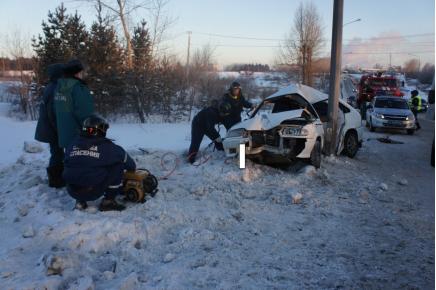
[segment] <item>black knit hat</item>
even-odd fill
[[[66,75],[74,75],[82,71],[83,71],[84,67],[81,61],[77,59],[70,59],[65,65],[64,71]]]
[[[50,79],[51,80],[53,81],[58,79],[63,76],[65,65],[61,63],[55,63],[53,64],[48,65],[47,69],[47,73]]]
[[[236,89],[241,89],[241,86],[239,82],[235,81],[234,81],[229,88],[229,90]]]

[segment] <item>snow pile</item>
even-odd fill
[[[23,150],[28,153],[39,153],[43,152],[44,149],[40,142],[33,142],[25,141]]]
[[[209,152],[212,157],[204,166],[192,167],[183,161],[169,180],[161,180],[158,195],[144,204],[128,204],[127,211],[102,213],[95,210],[99,202],[94,202],[86,212],[73,211],[74,202],[64,191],[48,188],[46,184],[44,154],[23,153],[19,162],[4,168],[0,173],[1,194],[0,199],[0,226],[9,240],[2,242],[0,253],[0,272],[3,276],[2,284],[6,287],[26,288],[71,289],[201,289],[243,287],[252,286],[256,288],[315,285],[324,288],[337,283],[350,283],[352,278],[341,272],[342,262],[329,261],[330,267],[335,268],[341,280],[327,279],[324,284],[313,272],[324,273],[327,278],[330,270],[311,264],[318,260],[316,255],[319,244],[328,242],[338,221],[331,219],[322,228],[316,220],[336,216],[351,205],[339,203],[338,196],[347,196],[348,200],[361,198],[355,191],[355,186],[337,175],[329,176],[330,167],[339,165],[343,167],[339,174],[351,177],[353,166],[340,160],[326,160],[325,169],[315,170],[310,166],[294,173],[247,162],[247,170],[239,170],[237,160],[226,165],[222,152]],[[139,167],[146,167],[159,176],[166,174],[160,166],[160,158],[165,151],[156,151],[146,154],[131,150]],[[375,192],[377,188],[362,180],[362,184]],[[345,246],[329,244],[333,249]]]
[[[140,168],[146,168],[159,177],[166,176],[170,168],[161,168],[161,157],[170,151],[179,156],[178,166],[172,175],[160,181],[158,194],[143,204],[128,203],[124,212],[98,212],[98,201],[91,203],[87,211],[73,211],[74,202],[63,189],[54,189],[47,186],[46,170],[49,153],[45,145],[42,152],[30,153],[23,150],[24,141],[32,139],[35,122],[14,122],[0,116],[0,131],[14,126],[15,132],[0,147],[3,152],[0,170],[0,284],[2,289],[279,289],[315,289],[428,288],[434,278],[434,229],[433,216],[422,210],[423,205],[413,200],[415,179],[422,177],[421,190],[428,190],[427,158],[425,166],[406,154],[417,154],[409,150],[401,151],[402,146],[421,146],[424,142],[415,136],[402,135],[396,137],[408,145],[388,145],[375,141],[366,141],[354,160],[343,157],[324,158],[321,170],[308,166],[281,170],[247,161],[246,170],[239,169],[237,160],[225,160],[223,152],[205,152],[211,158],[203,165],[195,167],[185,162],[182,156],[189,143],[189,124],[157,124],[142,126],[135,124],[111,124],[110,135],[130,152]],[[387,172],[386,168],[398,168],[398,159],[392,158],[392,153],[403,152],[402,171]],[[408,186],[398,183],[406,177],[410,180]],[[381,167],[381,162],[387,162],[389,166]],[[418,174],[409,168],[418,168]]]

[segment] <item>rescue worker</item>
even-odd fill
[[[72,59],[65,65],[64,72],[64,78],[59,79],[55,93],[54,104],[56,120],[56,124],[58,129],[58,136],[59,146],[63,148],[68,147],[71,143],[79,134],[84,120],[94,113],[94,105],[93,98],[86,84],[82,79],[84,67],[82,63],[77,59]]]
[[[415,117],[416,126],[416,130],[418,130],[421,128],[420,124],[418,120],[418,114],[422,109],[422,99],[419,95],[419,93],[417,90],[413,90],[411,93],[411,98],[409,102],[409,104],[413,113]]]
[[[223,151],[224,149],[220,135],[216,129],[215,130],[215,125],[221,123],[225,117],[229,115],[231,110],[231,105],[225,101],[218,106],[218,102],[213,102],[212,105],[200,111],[193,119],[191,129],[191,142],[188,153],[188,161],[192,164],[194,163],[202,141],[204,136],[205,135],[214,142],[215,148],[219,151]]]
[[[241,121],[241,113],[243,110],[243,108],[254,108],[253,104],[246,100],[242,94],[241,85],[237,82],[233,82],[230,87],[228,91],[223,98],[223,102],[228,102],[231,106],[231,110],[229,115],[224,118],[223,123],[226,129],[228,130],[234,125]]]
[[[137,168],[134,161],[123,148],[113,143],[110,139],[106,138],[106,133],[109,125],[105,119],[97,115],[93,115],[85,119],[80,136],[74,140],[66,150],[64,178],[67,183],[67,190],[70,196],[76,199],[76,209],[87,209],[87,201],[92,201],[104,196],[99,207],[100,211],[116,210],[120,211],[125,209],[124,205],[117,203],[115,197],[122,193],[122,186],[124,170],[133,171]]]
[[[56,125],[56,120],[53,106],[55,89],[56,89],[58,79],[63,75],[64,65],[60,63],[52,64],[47,67],[47,72],[49,77],[49,81],[44,90],[39,110],[39,117],[35,132],[35,139],[41,142],[49,144],[50,150],[50,155],[49,164],[47,168],[48,182],[50,187],[59,188],[64,187],[65,183],[62,177],[64,153],[63,149],[59,147],[58,140],[58,135]]]

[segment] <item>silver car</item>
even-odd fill
[[[415,118],[406,100],[399,97],[376,96],[367,107],[366,118],[366,125],[372,132],[379,128],[403,129],[407,131],[407,133],[411,135],[415,132]]]

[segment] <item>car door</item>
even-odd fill
[[[314,109],[315,109],[319,116],[323,126],[324,132],[327,132],[328,118],[328,100],[324,100],[313,104]],[[346,110],[349,110],[344,105],[339,102],[338,119],[338,136],[342,136],[344,135],[343,128],[344,130],[345,120],[345,116]],[[338,141],[341,141],[342,138],[338,138]]]

